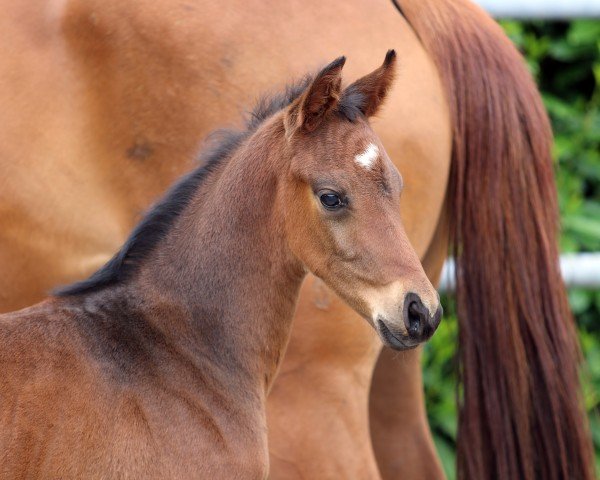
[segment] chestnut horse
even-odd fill
[[[59,296],[0,318],[0,472],[3,478],[226,478],[263,479],[269,474],[265,408],[266,396],[285,347],[301,283],[308,270],[319,277],[370,322],[387,344],[399,349],[414,346],[429,337],[440,321],[440,302],[404,232],[398,207],[403,182],[366,119],[378,111],[392,82],[396,54],[391,50],[380,68],[341,91],[341,72],[346,58],[336,59],[311,80],[259,105],[245,132],[227,132],[201,166],[175,185],[135,229],[121,250],[90,278],[62,290]]]
[[[350,73],[365,71],[382,50],[394,46],[400,59],[397,83],[373,126],[405,180],[401,208],[405,229],[431,281],[437,280],[450,243],[457,257],[460,322],[460,371],[463,384],[458,437],[459,472],[464,478],[591,478],[591,447],[579,401],[575,334],[557,264],[557,210],[550,153],[551,131],[538,93],[521,58],[499,27],[482,11],[465,0],[398,0],[402,13],[388,0],[240,2],[53,0],[40,7],[30,1],[2,0],[0,51],[0,159],[2,171],[0,194],[0,308],[7,311],[39,301],[51,287],[86,277],[111,257],[141,213],[177,175],[192,169],[200,140],[214,127],[232,121],[257,94],[342,52],[351,56]],[[418,349],[399,354],[380,349],[380,340],[355,313],[310,275],[302,288],[290,344],[267,403],[272,478],[438,478],[442,476],[426,421]]]

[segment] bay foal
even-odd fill
[[[136,228],[120,251],[93,276],[30,308],[0,317],[0,477],[4,478],[264,478],[269,471],[264,401],[288,340],[290,325],[301,282],[308,270],[317,275],[375,327],[384,342],[398,350],[414,346],[430,336],[440,319],[439,301],[405,235],[398,209],[402,180],[366,119],[376,113],[392,82],[396,54],[391,50],[380,68],[341,91],[341,72],[345,58],[337,59],[313,78],[258,106],[245,132],[227,132],[206,160],[206,165],[181,180]]]

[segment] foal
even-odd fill
[[[406,349],[430,337],[440,320],[439,301],[405,235],[398,211],[401,179],[366,119],[377,112],[391,84],[396,56],[391,50],[380,68],[341,91],[341,72],[345,58],[337,59],[311,79],[259,107],[245,132],[229,133],[208,157],[208,164],[185,177],[149,213],[114,257],[92,277],[33,307],[0,317],[0,477],[5,478],[266,478],[268,459],[264,402],[286,344],[299,287],[308,270],[319,276],[372,324],[387,345]]]

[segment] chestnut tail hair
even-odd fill
[[[498,25],[484,11],[464,0],[399,0],[396,4],[407,19],[438,68],[450,106],[453,125],[453,154],[448,195],[451,220],[451,240],[457,264],[457,301],[460,327],[459,366],[463,390],[458,431],[458,477],[476,480],[505,479],[590,479],[594,478],[591,442],[579,391],[578,365],[580,356],[575,330],[559,268],[557,243],[558,217],[551,151],[552,133],[541,98],[522,58]]]

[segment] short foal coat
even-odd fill
[[[0,317],[0,477],[10,478],[264,478],[269,470],[264,406],[267,393],[287,341],[295,303],[306,268],[288,246],[289,226],[282,208],[289,201],[279,179],[297,128],[313,131],[322,123],[348,124],[341,131],[359,130],[362,139],[375,136],[361,115],[384,97],[387,86],[372,99],[358,92],[353,101],[367,103],[362,109],[338,104],[341,61],[328,67],[337,69],[335,83],[316,93],[331,104],[317,105],[298,88],[267,106],[267,111],[295,104],[251,125],[248,133],[228,136],[205,167],[188,175],[150,212],[118,254],[105,267],[88,279],[33,307]],[[332,130],[323,127],[312,135],[331,135]],[[309,88],[309,94],[323,75],[323,71]]]

